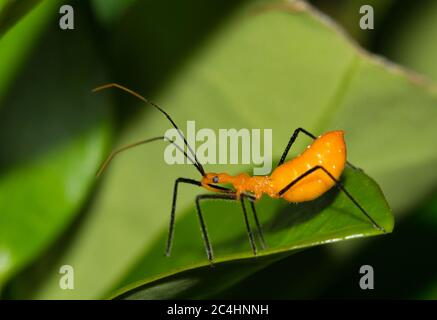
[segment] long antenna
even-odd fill
[[[168,113],[156,104],[138,93],[119,84],[115,83],[110,83],[98,87],[93,89],[92,92],[97,92],[105,89],[112,88],[117,88],[130,94],[141,100],[146,103],[154,107],[166,116],[166,117],[177,131],[180,136],[183,140],[188,149],[194,158],[193,163],[196,163],[198,169],[203,176],[205,176],[205,172],[202,166],[198,160],[195,153],[188,143],[185,137],[181,131],[173,120]]]
[[[159,140],[162,140],[167,141],[173,144],[178,150],[182,152],[189,161],[195,166],[198,171],[202,174],[201,170],[195,162],[180,146],[170,139],[164,136],[158,136],[160,137],[156,137],[136,142],[123,146],[118,149],[114,150],[106,159],[96,174],[97,177],[99,177],[107,167],[112,160],[113,160],[116,155],[128,149],[133,148],[140,145]]]

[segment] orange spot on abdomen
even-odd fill
[[[291,182],[310,169],[318,165],[322,166],[328,171],[337,179],[339,179],[344,169],[346,161],[346,149],[343,131],[332,131],[322,135],[318,138],[299,156],[283,164],[274,170],[270,178],[272,182],[273,188],[276,194],[278,193]],[[297,183],[281,196],[286,200],[290,202],[298,202],[309,201],[317,198],[334,186],[335,182],[321,169],[315,171]]]

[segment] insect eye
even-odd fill
[[[212,180],[213,180],[213,183],[218,183],[219,181],[219,177],[218,176],[214,176]]]

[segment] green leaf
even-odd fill
[[[95,54],[91,40],[84,31],[68,33],[56,28],[44,36],[42,42],[17,80],[4,103],[0,116],[0,143],[2,147],[0,166],[0,286],[43,252],[65,229],[80,210],[95,180],[95,173],[107,149],[111,128],[109,101],[103,97],[97,98],[91,95],[90,88],[105,80],[104,71]]]
[[[36,5],[37,1],[7,1],[0,9],[0,68],[0,104],[4,97],[20,68],[23,64],[40,35],[48,23],[50,19],[56,12],[56,5],[60,3],[57,1],[45,1],[41,2]]]
[[[320,298],[344,298],[355,299],[372,297],[372,299],[433,299],[437,297],[435,289],[437,283],[435,275],[437,264],[437,258],[433,255],[429,255],[429,251],[433,253],[436,240],[437,222],[436,216],[437,208],[436,194],[434,193],[434,200],[428,201],[421,206],[416,208],[402,219],[398,219],[396,223],[396,231],[390,237],[380,238],[376,241],[369,241],[358,251],[352,252],[348,258],[343,264],[336,267],[336,272],[331,273],[328,285],[319,292]],[[356,285],[358,267],[365,264],[370,264],[377,272],[379,281],[377,289],[370,294]],[[408,248],[408,259],[405,258],[405,248]]]
[[[334,2],[319,0],[310,0],[310,2],[316,6],[322,11],[326,13],[345,29],[350,36],[351,36],[363,46],[366,47],[371,44],[376,32],[380,31],[384,26],[384,19],[389,11],[394,1],[395,0],[351,0]],[[360,20],[364,15],[364,13],[360,13],[360,8],[366,5],[371,6],[373,9],[374,30],[363,30],[360,26]]]
[[[434,250],[433,245],[436,241],[435,235],[437,231],[436,217],[437,209],[437,195],[427,186],[417,184],[416,187],[429,193],[425,199],[431,199],[427,205],[425,200],[417,206],[408,211],[402,219],[397,219],[396,232],[391,240],[371,242],[357,253],[350,255],[345,264],[334,273],[328,274],[332,282],[323,292],[323,297],[333,297],[364,298],[366,294],[352,285],[350,280],[356,276],[356,266],[368,263],[377,266],[379,277],[384,279],[375,292],[372,298],[425,299],[437,299],[437,278],[435,274],[437,259],[428,253]],[[399,2],[393,7],[388,16],[389,21],[385,22],[386,28],[382,35],[380,49],[385,56],[410,68],[419,73],[414,76],[418,80],[427,77],[437,80],[437,62],[435,58],[437,51],[435,36],[437,29],[437,3],[433,1],[424,1],[419,4],[411,2]],[[427,163],[425,159],[419,169],[424,172],[434,170],[434,162]],[[404,258],[405,247],[409,247],[409,257]],[[410,142],[414,149],[417,143]],[[399,287],[399,279],[403,280]],[[412,173],[416,168],[411,168]],[[320,263],[325,265],[326,261]]]
[[[242,9],[235,13],[214,30],[171,75],[154,95],[139,86],[143,83],[135,82],[130,86],[163,105],[186,132],[185,120],[196,120],[196,128],[210,128],[216,131],[220,128],[273,128],[273,159],[278,159],[295,128],[304,127],[316,134],[332,129],[345,129],[349,161],[362,168],[380,184],[391,206],[399,211],[417,202],[437,180],[437,172],[428,170],[437,162],[437,150],[430,148],[431,138],[437,135],[436,91],[432,85],[416,81],[400,67],[388,65],[360,50],[316,13],[300,3],[272,6],[267,10],[260,10],[259,6]],[[158,143],[124,154],[111,164],[96,199],[90,206],[90,214],[59,258],[75,266],[76,289],[72,291],[59,290],[56,265],[47,270],[47,280],[36,288],[32,296],[36,298],[90,298],[101,297],[121,281],[136,261],[140,260],[143,254],[155,248],[156,241],[167,227],[174,181],[178,177],[198,177],[196,171],[189,165],[169,166],[162,161],[163,145]],[[156,37],[136,25],[129,34],[152,46],[148,58],[120,59],[119,64],[124,66],[126,61],[132,62],[135,77],[148,77],[151,84],[157,78],[162,79],[159,69],[174,61],[162,57],[178,50],[154,46]],[[160,114],[138,102],[138,111],[119,139],[119,145],[162,134],[170,126]],[[199,190],[186,186],[181,192],[178,204],[177,219],[185,219],[181,212],[192,212],[194,196]],[[242,165],[207,165],[206,170],[236,173],[248,169]],[[114,46],[136,54],[137,43],[126,45],[126,35],[116,37],[125,47],[114,41]],[[300,138],[291,152],[300,152],[310,139]],[[177,241],[182,247],[192,234],[179,235]],[[242,227],[234,224],[225,227],[230,229]],[[152,262],[148,268],[161,268]],[[197,242],[197,252],[201,252],[201,243]],[[179,37],[177,43],[184,42],[185,37]],[[143,14],[138,8],[134,14]],[[155,65],[154,69],[145,68]]]
[[[342,243],[316,251],[306,252],[295,257],[289,257],[262,271],[257,273],[226,291],[221,293],[216,297],[237,298],[263,298],[268,291],[271,298],[287,299],[294,298],[352,298],[413,299],[418,298],[433,299],[437,298],[437,279],[435,275],[437,261],[429,252],[433,251],[433,245],[436,241],[436,221],[437,199],[435,194],[431,197],[426,197],[416,206],[397,219],[395,233],[389,237],[368,239],[357,245]],[[358,11],[358,4],[372,4],[362,0],[345,1],[342,7],[325,1],[319,1],[319,5],[323,7],[338,20],[347,26],[349,32],[361,39],[374,36],[376,31],[379,46],[377,50],[382,52],[388,58],[409,67],[422,74],[413,75],[418,79],[426,76],[437,80],[437,64],[434,58],[437,53],[437,46],[434,40],[437,29],[437,3],[433,1],[416,2],[397,2],[385,11],[375,6],[375,18],[382,21],[375,21],[376,28],[373,32],[363,31],[356,33],[353,28],[359,28],[354,16]],[[356,284],[358,267],[365,264],[373,265],[380,280],[376,290],[372,293],[361,290]],[[425,171],[433,169],[424,162],[425,167],[417,166]],[[423,206],[427,198],[430,198],[433,205]],[[429,192],[426,186],[418,184],[417,188]],[[392,1],[377,1],[380,6]],[[409,254],[407,259],[404,254],[407,247]],[[289,282],[296,284],[288,287]],[[349,26],[348,21],[354,24]]]
[[[385,53],[393,59],[402,63],[422,74],[429,77],[435,81],[437,80],[437,62],[435,58],[437,51],[437,46],[435,40],[435,34],[437,30],[437,3],[430,1],[416,5],[409,4],[404,10],[404,15],[400,16],[403,22],[402,26],[394,30],[390,30],[391,37],[386,41],[387,45],[383,48]],[[402,233],[397,237],[395,243],[388,244],[386,247],[393,251],[393,256],[400,255],[399,248],[403,243],[407,243],[409,239],[415,239],[415,244],[420,244],[420,250],[415,250],[414,257],[410,260],[416,262],[406,272],[419,274],[422,281],[413,281],[412,276],[406,284],[401,293],[392,294],[392,296],[400,296],[409,298],[432,299],[437,299],[437,278],[435,274],[437,259],[428,254],[433,250],[437,228],[436,218],[437,210],[437,196],[435,192],[429,205],[420,207],[412,212],[415,216],[403,221]],[[391,275],[390,279],[392,283],[402,276],[401,272]],[[386,288],[385,292],[381,294],[386,296],[393,293],[390,288]],[[429,247],[423,246],[425,242]]]
[[[424,201],[425,205],[420,205],[401,217],[397,217],[395,231],[391,235],[384,237],[373,237],[357,241],[339,242],[332,246],[323,246],[288,257],[250,276],[232,287],[213,296],[212,299],[264,299],[267,291],[270,299],[416,299],[436,299],[436,282],[435,272],[437,265],[437,257],[428,254],[434,250],[434,245],[437,240],[437,198],[434,192],[430,201]],[[362,290],[358,284],[359,270],[362,265],[369,265],[373,267],[377,276],[375,290]],[[407,247],[408,259],[404,256]]]
[[[122,1],[116,0],[92,0],[91,3],[96,16],[104,26],[110,26],[117,22],[135,1],[136,0],[126,0]]]
[[[392,59],[409,67],[423,75],[427,76],[437,81],[437,63],[435,58],[437,50],[437,44],[435,40],[435,35],[437,31],[437,24],[436,20],[437,14],[437,3],[434,1],[424,1],[419,5],[412,3],[406,3],[398,4],[400,13],[399,12],[392,18],[403,23],[393,23],[391,28],[386,31],[388,35],[383,43],[382,48],[383,53]]]
[[[176,226],[176,237],[172,257],[168,258],[163,255],[167,233],[163,233],[123,281],[127,287],[118,290],[116,296],[129,299],[148,298],[205,298],[256,271],[259,267],[263,267],[285,255],[293,253],[307,247],[349,239],[373,235],[382,233],[372,226],[355,205],[342,193],[333,190],[324,196],[314,201],[302,204],[286,205],[281,200],[265,199],[256,205],[261,214],[268,248],[261,251],[257,257],[253,257],[245,231],[240,204],[227,205],[215,202],[202,206],[210,234],[217,256],[211,276],[211,267],[206,258],[198,225],[196,212],[194,208],[185,213]],[[374,181],[361,172],[348,168],[343,175],[343,184],[371,212],[373,217],[390,233],[393,228],[393,217],[381,191]],[[252,261],[241,261],[249,259],[255,260],[252,266]]]
[[[41,0],[30,0],[25,2],[21,1],[13,0],[3,0],[0,3],[0,35],[1,35],[16,23],[24,16],[36,6]]]

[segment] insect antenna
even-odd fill
[[[194,159],[193,164],[195,164],[202,176],[205,176],[205,172],[203,167],[198,160],[195,153],[178,127],[169,114],[155,103],[147,99],[143,96],[138,93],[119,84],[115,83],[110,83],[98,87],[93,89],[92,92],[97,92],[105,89],[112,88],[117,88],[130,94],[141,100],[146,103],[154,107],[162,113],[170,122],[174,128],[175,128],[187,147]]]
[[[182,148],[172,140],[164,136],[160,136],[158,137],[151,138],[149,139],[143,140],[123,146],[118,149],[114,150],[106,159],[96,174],[97,177],[99,177],[107,167],[116,155],[128,149],[136,147],[140,145],[159,140],[162,140],[167,141],[174,145],[178,150],[182,152],[187,159],[195,166],[198,171],[202,174],[202,170],[194,160],[187,154],[183,148]]]

